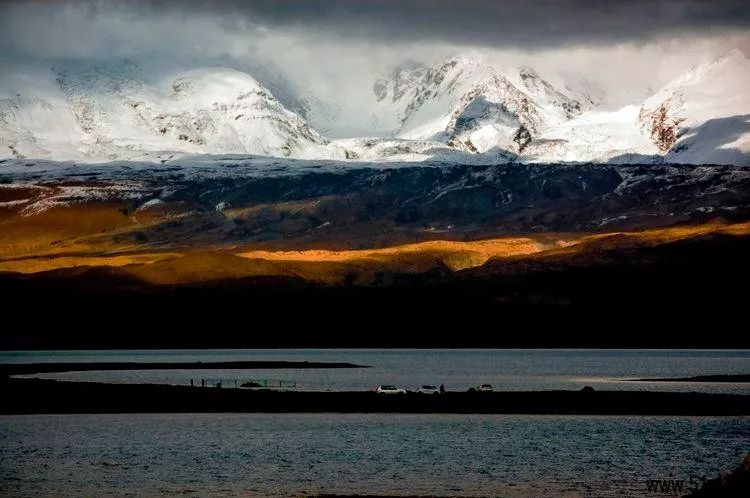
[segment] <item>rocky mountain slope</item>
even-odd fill
[[[670,82],[643,103],[638,118],[638,123],[644,133],[648,134],[668,161],[680,163],[722,163],[747,162],[747,154],[750,149],[750,61],[739,50],[733,50],[709,63],[697,66]]]
[[[610,112],[589,111],[545,132],[541,137],[530,144],[523,159],[542,162],[555,161],[616,162],[661,162],[691,164],[727,164],[750,165],[750,96],[746,90],[750,85],[750,61],[738,50],[734,50],[710,62],[693,67],[667,84],[638,106],[632,105]]]
[[[332,161],[326,164],[316,160],[281,162],[275,159],[208,158],[203,161],[172,160],[164,164],[122,162],[93,165],[11,159],[0,163],[0,217],[8,213],[23,219],[62,208],[97,203],[126,206],[128,215],[138,218],[170,213],[178,223],[167,223],[155,230],[144,230],[142,236],[152,243],[193,242],[205,238],[230,243],[271,241],[294,248],[320,245],[354,248],[433,239],[470,240],[501,235],[558,232],[632,230],[683,223],[697,223],[717,218],[735,221],[750,220],[750,169],[736,166],[593,165],[544,165],[500,164],[491,166],[467,165],[387,163],[379,164]],[[0,231],[0,239],[19,235],[15,228]],[[35,231],[31,239],[40,240]]]

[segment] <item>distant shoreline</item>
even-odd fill
[[[724,375],[706,375],[689,377],[667,378],[655,378],[629,379],[626,381],[633,382],[683,382],[730,383],[750,383],[750,374],[728,374]]]
[[[0,376],[23,375],[49,373],[88,371],[153,370],[217,370],[234,369],[238,370],[249,369],[315,369],[366,368],[370,367],[343,362],[276,361],[239,361],[217,362],[199,362],[67,362],[0,364]]]
[[[152,384],[111,384],[92,382],[73,382],[38,379],[0,378],[0,414],[129,413],[409,413],[500,414],[690,416],[750,416],[750,395],[667,392],[619,391],[593,391],[456,392],[434,395],[412,393],[391,395],[382,395],[371,392],[320,392],[257,390],[230,388],[176,386]]]

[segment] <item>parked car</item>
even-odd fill
[[[440,391],[438,387],[431,385],[423,385],[418,388],[417,393],[424,394],[440,394]]]
[[[401,389],[394,386],[386,385],[381,385],[376,388],[375,392],[378,394],[404,394],[407,392],[403,389]]]
[[[467,390],[470,392],[492,392],[493,390],[492,386],[489,384],[482,384],[476,387],[471,387]]]

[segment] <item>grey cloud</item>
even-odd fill
[[[530,65],[548,78],[563,73],[582,74],[606,90],[644,93],[641,89],[656,88],[694,63],[702,62],[728,49],[738,47],[750,55],[750,13],[745,0],[599,0],[505,0],[294,0],[155,1],[139,0],[58,0],[0,1],[0,80],[19,66],[53,67],[73,61],[111,62],[121,58],[133,58],[156,80],[186,68],[220,65],[253,72],[262,64],[298,83],[313,95],[328,95],[341,104],[354,122],[367,112],[373,79],[408,57],[431,64],[452,53],[477,50],[498,65]]]
[[[750,11],[745,0],[445,0],[299,0],[295,1],[263,0],[238,0],[214,1],[200,0],[192,2],[150,2],[149,7],[155,11],[220,13],[236,16],[271,27],[287,27],[335,33],[345,37],[365,38],[383,41],[433,41],[490,46],[520,44],[531,47],[602,42],[629,42],[696,32],[704,34],[721,30],[747,29],[750,25]],[[140,2],[130,2],[142,6]]]
[[[664,37],[687,34],[712,34],[749,29],[750,11],[745,0],[497,0],[231,0],[157,1],[121,0],[117,1],[33,0],[27,1],[3,2],[9,8],[0,24],[10,28],[17,23],[31,22],[30,29],[42,34],[47,29],[54,29],[55,15],[75,14],[90,22],[101,16],[118,15],[141,21],[165,15],[177,21],[192,22],[193,18],[219,17],[225,31],[245,32],[251,26],[305,32],[309,34],[373,41],[377,43],[422,42],[495,47],[520,46],[531,49],[575,45],[648,41]],[[68,33],[72,37],[85,37],[85,33]],[[14,47],[13,40],[5,39],[7,46]],[[138,29],[134,25],[134,35],[138,37]]]

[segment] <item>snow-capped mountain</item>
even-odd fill
[[[397,134],[398,138],[442,141],[453,147],[470,152],[481,153],[494,149],[501,149],[514,152],[521,150],[527,141],[553,120],[553,115],[479,57],[473,56],[457,56],[448,59],[428,70],[403,111],[402,126]]]
[[[296,81],[288,79],[283,70],[273,63],[252,65],[245,70],[264,87],[269,90],[278,101],[286,108],[304,119],[316,130],[324,134],[337,125],[343,108],[340,102],[335,98],[327,93],[315,92]]]
[[[538,73],[528,66],[521,66],[518,71],[519,84],[515,85],[518,87],[533,99],[535,103],[553,114],[557,114],[560,120],[569,119],[581,113],[583,107],[581,103],[554,88],[550,83],[542,78]]]
[[[432,66],[407,61],[376,79],[358,108],[346,109],[346,103],[304,87],[304,83],[287,80],[278,69],[258,66],[247,70],[259,73],[259,80],[247,72],[225,67],[206,67],[155,77],[131,61],[95,66],[69,63],[41,73],[7,72],[0,75],[0,158],[42,158],[84,161],[125,160],[162,161],[188,154],[250,154],[277,157],[371,161],[418,161],[426,159],[473,164],[505,162],[706,163],[750,165],[750,61],[737,49],[713,61],[688,70],[646,99],[611,111],[614,99],[599,107],[609,97],[583,77],[566,77],[557,87],[527,66],[498,70],[478,55],[452,56]],[[330,141],[323,134],[349,138]],[[338,120],[343,110],[347,119]]]
[[[379,102],[387,101],[396,102],[407,100],[414,91],[421,83],[428,69],[425,65],[414,61],[407,61],[397,66],[389,75],[378,77],[373,85],[373,92]]]
[[[572,75],[568,74],[564,79],[563,88],[564,93],[579,103],[582,112],[584,112],[601,106],[606,102],[607,96],[604,90],[590,81],[589,79],[582,75]]]
[[[750,61],[740,50],[733,50],[711,62],[693,68],[670,82],[643,103],[638,118],[638,123],[644,133],[648,134],[668,161],[692,163],[732,163],[750,151]]]
[[[621,109],[614,111],[591,110],[548,129],[539,137],[531,141],[524,150],[521,160],[527,162],[553,163],[558,162],[627,163],[642,162],[661,162],[658,149],[649,137],[640,130],[637,124],[640,106],[626,106]]]
[[[502,149],[496,149],[480,154],[470,153],[439,141],[430,140],[373,137],[375,138],[362,138],[340,139],[332,143],[344,149],[349,159],[371,162],[408,162],[423,161],[429,158],[437,159],[444,162],[470,164],[494,164],[516,162],[518,155]]]
[[[639,105],[630,105],[614,111],[589,111],[548,130],[526,148],[521,160],[544,162],[568,161],[573,162],[667,162],[693,164],[727,164],[750,165],[750,94],[746,91],[750,86],[750,61],[739,50],[733,50],[711,62],[693,67],[667,84]]]
[[[383,143],[376,146],[377,140],[358,141],[350,140],[344,144],[355,150],[359,157],[371,157],[374,152],[381,150],[389,155],[394,151],[428,150],[441,155],[457,156],[453,150],[469,154],[481,154],[495,157],[516,158],[526,145],[548,127],[563,122],[580,113],[583,105],[556,89],[529,67],[515,68],[502,73],[490,65],[480,56],[472,54],[450,57],[429,68],[412,62],[399,65],[390,73],[376,79],[372,89],[378,101],[373,116],[381,128],[393,128],[392,137],[379,139]],[[413,141],[415,145],[407,145],[407,141]],[[419,144],[431,144],[428,148]]]
[[[377,77],[371,89],[376,100],[373,111],[368,120],[374,130],[383,130],[389,135],[395,135],[401,127],[406,117],[405,113],[409,104],[414,98],[429,68],[419,62],[407,61],[396,66],[390,73]]]
[[[328,140],[312,129],[303,118],[285,108],[271,93],[248,74],[229,68],[203,68],[172,75],[157,84],[149,83],[139,66],[129,60],[108,66],[70,67],[54,71],[56,86],[54,95],[28,96],[21,94],[0,101],[0,136],[5,154],[29,157],[55,155],[61,142],[66,144],[74,159],[89,157],[115,159],[167,156],[171,153],[237,153],[289,157],[338,157],[336,148],[328,146]]]
[[[62,159],[81,159],[85,155],[75,146],[87,138],[73,114],[67,107],[57,106],[42,98],[18,96],[0,99],[0,158],[10,157],[19,158],[29,157],[38,158],[49,158],[57,156]]]

